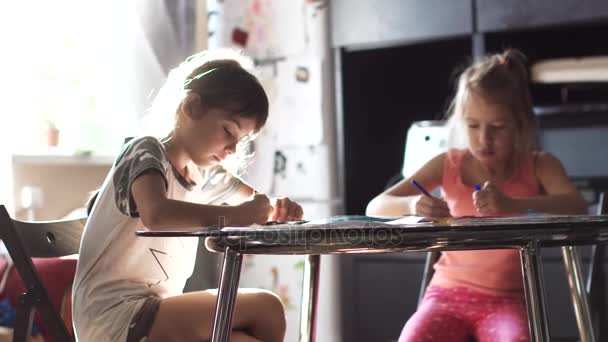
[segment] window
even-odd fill
[[[128,20],[130,11],[124,10],[129,2],[79,0],[31,0],[26,2],[14,1],[2,5],[2,35],[7,37],[8,45],[2,49],[8,52],[8,61],[2,64],[7,71],[2,91],[9,100],[2,105],[3,119],[7,124],[11,153],[72,153],[115,154],[125,136],[132,135],[136,127],[132,93],[133,65],[133,20]],[[59,141],[57,147],[49,147],[45,134],[54,128],[59,130]]]

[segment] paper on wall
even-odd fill
[[[316,145],[323,142],[322,92],[321,69],[321,60],[313,57],[298,57],[281,62],[277,64],[276,98],[271,107],[271,115],[279,146],[295,146]]]
[[[243,175],[243,179],[253,186],[258,191],[271,195],[273,190],[274,170],[274,153],[276,146],[273,137],[265,132],[262,132],[253,143],[254,147],[254,156],[252,161],[247,168],[247,172]]]
[[[251,52],[257,59],[271,59],[300,54],[305,50],[305,13],[304,0],[251,0],[246,12],[249,38],[247,45],[247,51]]]
[[[321,58],[327,55],[329,50],[327,18],[327,8],[328,6],[327,1],[318,0],[318,1],[306,1],[305,19],[306,51],[306,55],[315,56]]]
[[[239,37],[239,33],[247,35],[246,7],[246,3],[240,0],[227,0],[223,1],[217,0],[208,0],[207,5],[208,37],[208,49],[233,47],[234,48],[242,48],[245,46],[239,41],[232,38]]]
[[[275,156],[274,179],[274,194],[289,197],[296,200],[329,200],[333,192],[330,174],[329,150],[327,145],[319,145],[315,146],[295,146],[282,148],[276,152]]]

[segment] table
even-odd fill
[[[285,224],[281,225],[174,231],[137,231],[138,235],[151,237],[186,236],[206,238],[206,247],[210,250],[224,254],[212,340],[214,342],[227,341],[229,334],[234,303],[237,291],[243,254],[308,255],[305,270],[300,341],[313,341],[313,336],[320,254],[361,253],[389,253],[511,248],[520,249],[525,295],[532,341],[549,341],[549,335],[543,289],[542,268],[540,262],[540,248],[562,246],[562,251],[581,339],[585,342],[595,341],[580,262],[574,245],[599,244],[608,241],[608,216],[581,215],[577,216],[536,216],[497,218],[475,218],[454,220],[446,223],[426,223],[393,225],[379,221],[345,220],[329,220],[325,223],[295,225]]]

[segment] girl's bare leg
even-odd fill
[[[243,332],[237,331],[236,331],[231,334],[229,338],[229,342],[264,342],[247,334]]]
[[[162,300],[148,337],[148,342],[174,341],[210,341],[217,297],[217,291],[205,291],[188,293],[173,297],[169,297]],[[249,290],[239,289],[237,296],[232,325],[236,340],[253,337],[252,342],[258,340],[265,342],[283,342],[285,330],[285,315],[282,303],[278,297],[270,292],[262,290]]]

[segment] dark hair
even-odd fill
[[[184,90],[194,92],[200,96],[203,104],[210,107],[226,109],[235,114],[248,118],[254,119],[256,123],[256,131],[260,130],[266,122],[268,115],[269,102],[266,93],[257,78],[242,67],[236,60],[226,59],[209,61],[198,67],[188,76],[184,83]]]
[[[89,198],[86,202],[86,212],[87,216],[89,216],[91,212],[99,194],[99,189],[96,190],[90,193],[90,197]]]
[[[536,120],[533,110],[528,77],[527,60],[524,54],[516,49],[508,49],[503,52],[485,56],[472,64],[463,71],[458,78],[456,94],[450,106],[449,115],[452,128],[457,127],[456,122],[462,119],[464,103],[471,95],[478,96],[491,103],[501,105],[510,110],[513,115],[516,124],[518,135],[518,140],[516,148],[519,152],[524,152],[536,147],[536,131],[537,127]]]

